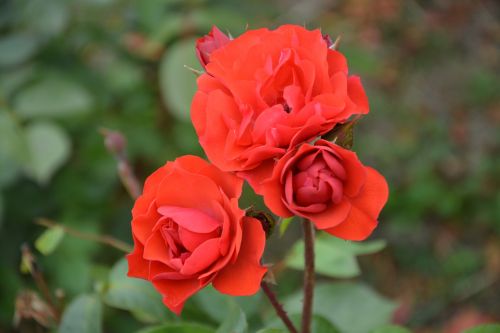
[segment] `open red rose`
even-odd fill
[[[263,182],[261,189],[267,207],[276,214],[283,217],[297,215],[310,219],[316,227],[338,237],[349,240],[362,240],[369,236],[377,225],[377,218],[388,198],[388,187],[384,178],[375,170],[360,163],[355,153],[325,140],[319,140],[314,144],[303,144],[297,149],[291,150],[277,162],[272,177]]]
[[[340,52],[330,49],[319,30],[309,31],[302,27],[293,25],[284,25],[273,31],[266,29],[250,30],[213,51],[206,66],[206,73],[198,77],[198,89],[191,105],[191,118],[202,145],[210,161],[224,171],[241,171],[240,175],[246,178],[255,189],[272,172],[273,160],[283,155],[287,149],[308,141],[330,130],[339,122],[343,122],[352,115],[368,113],[368,101],[359,78],[355,76],[348,76],[347,60]]]
[[[237,207],[242,188],[242,181],[233,175],[221,171],[201,158],[193,156],[183,156],[155,171],[146,181],[143,193],[137,200],[132,211],[132,229],[134,241],[134,251],[127,256],[129,267],[128,276],[149,280],[162,295],[164,304],[175,313],[179,314],[187,298],[211,282],[219,292],[237,296],[250,295],[257,292],[266,269],[259,264],[265,245],[265,234],[259,221],[250,217],[246,217],[244,211]]]

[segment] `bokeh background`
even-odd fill
[[[104,332],[132,332],[160,322],[196,322],[215,327],[227,317],[226,300],[209,290],[188,303],[182,320],[166,313],[146,285],[123,282],[123,253],[105,245],[55,231],[39,240],[45,228],[34,223],[40,217],[82,232],[111,236],[130,244],[130,199],[117,174],[115,158],[106,150],[99,128],[119,130],[128,139],[127,154],[140,181],[158,167],[184,153],[204,156],[189,120],[189,107],[197,77],[183,66],[199,67],[194,55],[194,41],[215,25],[237,37],[248,28],[271,27],[290,22],[342,37],[340,50],[347,56],[351,73],[361,74],[371,105],[371,113],[360,121],[355,130],[354,146],[363,162],[376,168],[387,177],[392,193],[377,230],[365,247],[323,240],[318,256],[323,270],[319,276],[324,304],[317,320],[316,331],[365,333],[391,322],[408,327],[411,331],[457,333],[471,326],[500,320],[500,113],[499,4],[493,1],[399,0],[306,1],[154,0],[146,1],[104,0],[3,0],[0,7],[0,332],[55,332],[45,305],[47,301],[22,262],[21,245],[28,244],[54,298],[68,309],[73,326],[63,332],[98,332],[101,319]],[[274,235],[266,254],[266,262],[274,263],[279,293],[291,309],[300,285],[300,245],[292,246],[301,234],[299,224],[292,221],[284,236]],[[273,322],[273,309],[260,296],[236,302],[245,311],[250,333]],[[255,199],[248,193],[244,203],[249,204]]]

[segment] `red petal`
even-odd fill
[[[380,212],[388,199],[389,190],[385,178],[374,169],[369,167],[365,167],[367,178],[366,176],[366,181],[362,191],[359,195],[351,200],[352,204],[363,210],[366,214],[374,219],[377,219]]]
[[[181,270],[181,274],[189,275],[197,273],[208,267],[216,260],[220,257],[219,244],[219,238],[214,238],[205,242],[198,247],[196,249],[186,260]]]
[[[151,280],[154,286],[163,296],[163,302],[170,310],[179,315],[182,309],[184,302],[191,296],[199,290],[203,288],[207,283],[207,282],[204,283],[197,279],[179,280],[171,280],[159,278]]]
[[[128,264],[128,271],[127,275],[130,277],[142,278],[147,280],[149,273],[149,262],[143,258],[143,254],[144,248],[142,244],[134,237],[134,248],[133,252],[127,255],[126,257]]]
[[[346,220],[337,226],[329,229],[325,229],[325,231],[337,237],[347,240],[353,240],[358,241],[366,239],[372,232],[377,225],[377,221],[369,216],[364,212],[357,207],[353,205],[350,211],[349,215]]]
[[[243,221],[243,233],[242,242],[238,258],[235,263],[227,266],[217,274],[213,282],[213,286],[222,293],[237,296],[247,296],[256,293],[259,289],[262,278],[267,269],[259,264],[265,247],[265,233],[259,221],[253,218],[245,217]]]

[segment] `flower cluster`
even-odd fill
[[[195,52],[205,71],[197,79],[198,88],[191,106],[191,120],[210,163],[195,156],[184,156],[160,168],[147,179],[143,193],[134,204],[132,226],[135,249],[128,257],[130,276],[149,280],[162,295],[165,305],[178,314],[187,298],[210,283],[220,292],[231,295],[249,295],[257,292],[266,269],[260,263],[266,236],[259,220],[246,214],[238,205],[244,179],[262,197],[271,212],[281,217],[299,216],[311,220],[318,229],[347,240],[362,240],[369,236],[377,224],[377,218],[388,197],[388,188],[385,179],[375,170],[362,164],[355,153],[339,140],[327,141],[325,136],[352,119],[369,112],[368,101],[359,77],[349,75],[346,58],[332,47],[331,39],[318,30],[310,31],[296,25],[284,25],[275,30],[261,29],[248,31],[233,40],[215,27],[208,35],[198,40]]]

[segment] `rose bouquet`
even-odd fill
[[[314,281],[314,233],[316,229],[345,240],[365,240],[377,225],[378,216],[388,198],[388,187],[384,178],[375,170],[362,164],[351,147],[353,125],[363,115],[369,112],[368,100],[359,77],[349,74],[346,58],[335,48],[339,45],[318,30],[310,31],[300,26],[284,25],[275,30],[261,29],[247,31],[237,38],[230,37],[214,27],[208,35],[198,40],[195,50],[204,71],[197,79],[198,89],[191,104],[191,120],[209,161],[193,156],[182,156],[158,169],[146,181],[142,195],[136,200],[132,213],[133,252],[128,255],[129,276],[149,280],[162,296],[164,304],[179,315],[186,300],[209,283],[220,293],[236,296],[252,295],[262,288],[290,332],[298,331],[280,305],[264,277],[268,268],[261,262],[269,226],[274,223],[269,213],[242,209],[238,204],[244,180],[261,196],[270,212],[281,218],[300,216],[304,229],[305,269],[302,332],[310,332]]]

